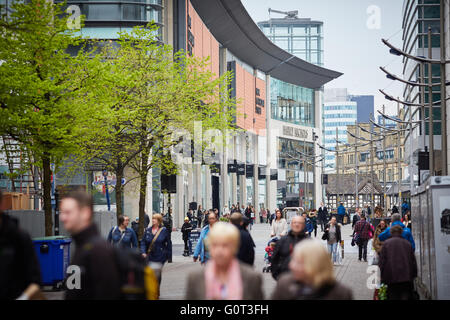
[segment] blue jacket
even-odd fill
[[[168,259],[169,247],[169,234],[168,230],[163,226],[162,229],[158,237],[153,245],[152,251],[147,255],[147,260],[153,262],[165,263]],[[148,249],[154,237],[151,227],[150,227],[145,230],[141,244],[141,253],[147,254]]]
[[[415,243],[411,232],[409,228],[406,228],[404,224],[403,223],[399,221],[396,221],[392,223],[392,226],[398,225],[402,227],[403,229],[402,237],[410,242],[412,247],[413,251],[415,251]],[[378,237],[380,241],[384,241],[391,237],[390,231],[390,227],[387,227],[385,231],[381,233]]]
[[[345,215],[345,211],[346,211],[344,206],[342,205],[340,205],[337,210],[337,214],[340,215]]]
[[[118,227],[116,226],[111,229],[108,235],[107,240],[113,245],[130,248],[138,248],[138,243],[136,234],[134,230],[130,228],[126,228],[124,232],[125,232],[122,239],[122,233]]]
[[[314,226],[310,218],[307,218],[306,221],[306,231],[310,233],[314,231]]]
[[[408,203],[403,203],[401,209],[402,207],[402,214],[405,214],[407,210],[408,211],[410,209]]]
[[[208,225],[204,227],[203,226],[202,232],[201,230],[200,236],[195,249],[194,254],[193,256],[197,258],[198,257],[200,256],[200,260],[203,264],[204,263],[209,259],[209,257],[205,255],[205,247],[204,240],[206,239],[210,229],[210,226]]]

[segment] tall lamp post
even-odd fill
[[[445,72],[445,65],[450,63],[450,60],[445,60],[445,41],[441,35],[441,58],[438,60],[432,59],[431,54],[431,29],[429,26],[428,33],[428,41],[429,57],[427,58],[419,56],[413,56],[393,46],[386,40],[382,38],[382,42],[390,48],[390,53],[399,56],[403,56],[413,60],[419,63],[424,67],[424,63],[429,65],[428,87],[430,88],[429,97],[429,110],[432,111],[433,104],[434,105],[440,104],[441,108],[442,122],[446,123],[446,102],[447,98],[444,99],[447,85],[450,83],[446,81]],[[441,101],[432,102],[432,88],[435,84],[431,84],[432,78],[431,66],[434,64],[439,64],[441,68],[441,81],[436,85],[440,85],[441,89]],[[448,175],[447,153],[446,151],[447,143],[447,130],[446,125],[443,124],[441,133],[442,137],[442,175]],[[429,147],[430,157],[429,155],[430,163],[430,173],[433,174],[432,169],[434,170],[434,159],[432,154],[433,150],[431,146],[435,143],[431,140],[433,139],[432,124],[433,116],[431,111],[429,118],[430,122],[429,133],[431,143]],[[443,33],[444,28],[442,28],[443,20],[443,0],[441,0],[441,29]],[[422,98],[421,96],[422,103],[424,100],[424,92],[421,90]],[[422,117],[425,117],[424,112]],[[425,136],[425,131],[422,132]],[[397,78],[392,80],[398,80]],[[421,71],[423,77],[422,69]]]

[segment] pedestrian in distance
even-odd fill
[[[191,223],[190,222],[188,217],[185,217],[184,222],[181,229],[182,234],[182,238],[184,242],[184,251],[183,256],[185,256],[185,257],[190,255],[189,240],[190,234],[193,228]]]
[[[270,224],[271,222],[271,215],[272,215],[269,209],[267,209],[266,216],[266,223]]]
[[[2,205],[3,201],[2,191],[0,189],[0,284],[0,300],[28,299],[39,298],[40,294],[39,288],[41,281],[40,265],[31,239],[29,235],[19,227],[18,220],[4,213]],[[33,288],[36,294],[28,294],[29,290]]]
[[[139,249],[138,244],[137,236],[134,230],[128,227],[130,220],[128,216],[120,215],[118,218],[118,225],[112,228],[109,233],[107,237],[107,241],[113,245],[122,248],[128,248],[137,250]]]
[[[410,209],[408,202],[405,199],[401,207],[402,213],[402,215],[408,214],[407,213]]]
[[[362,209],[360,208],[356,208],[356,211],[354,215],[353,214],[352,224],[352,228],[353,230],[356,224],[361,218]]]
[[[280,238],[281,237],[287,235],[288,231],[288,227],[286,219],[282,217],[282,213],[279,209],[275,209],[275,218],[272,222],[271,228],[271,232],[270,236],[271,238],[276,237]]]
[[[289,264],[292,252],[293,247],[299,242],[307,238],[305,231],[305,227],[306,223],[305,219],[301,216],[294,216],[291,222],[291,229],[286,236],[282,236],[278,242],[275,248],[274,253],[272,257],[272,277],[277,280],[280,276],[280,275],[289,270]]]
[[[267,212],[264,207],[261,207],[259,215],[260,217],[260,222],[261,224],[265,222],[267,218]]]
[[[217,216],[213,210],[210,210],[206,217],[207,217],[208,221],[208,225],[204,226],[202,230],[194,252],[193,259],[194,263],[195,262],[200,258],[200,260],[201,264],[205,264],[208,261],[209,257],[209,249],[207,245],[206,244],[206,239],[207,241],[209,231],[218,220]]]
[[[337,219],[338,223],[343,224],[344,217],[346,213],[346,210],[342,202],[340,202],[340,204],[338,208],[337,209],[338,221]]]
[[[132,221],[131,223],[131,227],[132,229],[135,233],[138,238],[139,230],[139,217],[136,217],[135,221]],[[138,243],[140,240],[141,239],[138,239]]]
[[[321,239],[327,241],[327,246],[330,257],[334,265],[338,263],[338,255],[339,245],[342,239],[341,234],[341,225],[337,223],[336,217],[332,217],[330,221],[326,226],[325,231]]]
[[[169,211],[164,215],[163,220],[163,224],[166,229],[167,229],[168,233],[169,242],[168,245],[168,258],[167,262],[170,263],[172,263],[172,243],[171,238],[173,226],[173,221],[171,213],[171,208],[169,208]],[[190,222],[193,223],[193,217],[194,219],[193,213],[192,213]]]
[[[115,255],[113,247],[100,234],[96,226],[93,222],[93,201],[91,196],[84,192],[80,191],[75,191],[64,196],[61,201],[59,215],[64,227],[71,235],[75,243],[76,249],[71,264],[79,267],[82,271],[80,275],[80,284],[79,288],[72,288],[66,284],[65,300],[115,300],[121,298],[121,286],[119,269],[116,263]]]
[[[372,245],[375,252],[374,262],[373,260],[372,264],[374,265],[378,264],[379,258],[379,254],[380,254],[383,243],[384,242],[379,240],[379,235],[387,229],[388,224],[386,220],[381,220],[375,229]]]
[[[370,223],[366,221],[366,217],[364,213],[362,213],[361,216],[361,220],[356,223],[354,231],[356,237],[355,241],[358,246],[359,252],[359,260],[360,262],[362,258],[366,263],[367,261],[367,248],[368,242],[372,237],[374,232],[373,227]]]
[[[305,232],[308,237],[312,237],[311,236],[314,229],[311,219],[308,216],[307,212],[303,212],[302,215],[305,220],[306,223],[305,228]]]
[[[397,206],[396,205],[395,203],[392,209],[392,214],[399,213],[399,210]]]
[[[244,223],[242,214],[236,212],[231,215],[230,221],[234,226],[238,228],[240,235],[239,249],[237,255],[238,260],[251,266],[253,266],[255,257],[255,248],[256,246],[250,234],[243,226]]]
[[[325,226],[328,222],[328,212],[327,208],[322,201],[321,204],[318,210],[318,221],[320,224],[321,228],[321,232],[324,232]]]
[[[396,225],[398,225],[403,228],[402,237],[405,239],[409,241],[412,247],[413,251],[415,251],[415,242],[412,234],[410,229],[405,226],[401,221],[401,217],[399,213],[398,213],[391,215],[391,226],[387,228],[386,229],[386,230],[379,235],[379,239],[380,241],[384,241],[391,237],[390,230],[390,228]]]
[[[400,225],[393,225],[390,231],[392,237],[388,239],[384,242],[380,252],[379,263],[381,274],[381,283],[386,284],[387,286],[387,300],[413,300],[417,298],[414,288],[414,280],[417,276],[417,262],[411,245],[407,240],[402,237],[403,229]]]
[[[327,251],[319,240],[308,239],[295,245],[293,252],[292,258],[289,263],[289,271],[280,276],[275,289],[272,295],[272,300],[353,300],[352,290],[338,283],[334,275],[333,267]]]
[[[240,262],[236,257],[236,253],[238,252],[240,235],[238,229],[230,223],[218,222],[211,227],[207,240],[211,258],[206,264],[204,269],[197,270],[188,275],[186,297],[187,300],[263,300],[262,281],[262,275],[256,272],[249,266]]]
[[[161,284],[162,274],[162,270],[164,265],[167,261],[169,257],[169,245],[170,241],[168,229],[163,225],[163,218],[161,214],[153,214],[151,222],[151,226],[145,230],[143,238],[141,242],[141,254],[152,267],[157,277],[159,286]]]
[[[406,228],[410,229],[411,231],[411,223],[408,213],[408,211],[405,211],[407,212],[403,215],[402,222]]]
[[[309,218],[312,224],[314,233],[314,237],[317,237],[317,212],[314,208],[309,214]]]

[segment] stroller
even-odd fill
[[[272,257],[276,243],[277,243],[278,239],[277,237],[273,237],[268,243],[266,248],[265,249],[265,254],[264,259],[265,265],[263,268],[262,272],[265,273],[265,272],[270,273],[271,271],[271,263]]]

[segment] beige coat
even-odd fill
[[[264,299],[263,295],[262,286],[262,275],[256,272],[250,267],[240,263],[240,270],[242,279],[243,291],[243,300],[260,300]],[[186,300],[206,300],[205,271],[202,266],[202,268],[190,274],[189,274],[187,283]]]
[[[279,237],[287,235],[288,231],[288,227],[286,219],[282,218],[279,221],[275,220],[272,221],[271,231],[271,235],[278,237]]]

